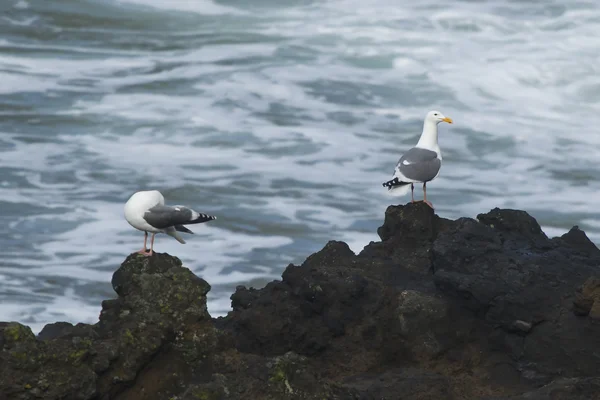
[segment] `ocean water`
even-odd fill
[[[135,190],[160,189],[170,204],[183,204],[219,217],[217,221],[191,227],[195,232],[184,246],[164,235],[156,237],[155,250],[179,256],[185,265],[212,284],[208,308],[213,316],[226,314],[236,284],[259,287],[279,276],[288,263],[299,263],[331,239],[347,241],[356,253],[376,237],[387,205],[407,202],[410,198],[389,198],[380,184],[389,178],[401,153],[417,142],[426,111],[437,108],[456,122],[440,126],[440,145],[445,159],[440,176],[427,187],[438,214],[446,218],[473,217],[494,207],[525,209],[539,220],[548,236],[560,235],[576,224],[600,243],[600,3],[593,1],[472,1],[324,0],[198,0],[4,0],[0,8],[0,320],[20,321],[39,331],[46,322],[97,322],[101,300],[115,297],[109,280],[127,254],[142,247],[143,234],[130,227],[123,218],[123,204]]]

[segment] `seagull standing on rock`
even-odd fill
[[[440,148],[438,144],[438,124],[441,122],[453,123],[452,119],[445,117],[440,111],[430,111],[425,117],[422,134],[416,146],[407,151],[400,159],[395,168],[393,178],[382,185],[388,189],[389,194],[395,196],[402,196],[406,194],[410,188],[412,200],[414,204],[414,183],[423,183],[424,202],[433,208],[432,203],[426,199],[426,183],[434,179],[439,175],[442,159]]]
[[[153,244],[156,233],[164,233],[173,237],[182,244],[186,243],[184,239],[177,233],[182,232],[193,234],[191,230],[187,229],[184,225],[201,223],[216,219],[216,217],[197,212],[189,208],[182,206],[165,206],[164,196],[158,191],[153,190],[151,191],[140,191],[133,194],[125,205],[124,210],[125,218],[130,225],[139,230],[145,232],[144,247],[137,253],[147,256],[153,256]],[[150,249],[146,248],[148,235],[148,231],[152,233]]]

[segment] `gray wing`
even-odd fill
[[[404,177],[417,182],[427,182],[436,177],[441,167],[441,160],[437,157],[437,153],[433,151],[415,147],[406,152],[399,161],[396,167],[396,174],[400,174],[399,178]]]
[[[158,229],[164,229],[170,227],[177,227],[186,224],[192,224],[204,222],[216,219],[215,217],[200,213],[198,213],[186,207],[180,206],[171,206],[157,205],[146,211],[143,217],[146,222]]]

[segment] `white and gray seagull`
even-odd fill
[[[442,158],[441,152],[438,143],[438,124],[441,122],[453,123],[452,119],[445,117],[440,111],[430,111],[426,116],[424,121],[422,134],[416,146],[407,151],[400,159],[395,168],[393,178],[382,185],[388,189],[389,194],[395,196],[402,196],[408,193],[409,188],[411,191],[412,202],[415,202],[414,197],[414,183],[423,183],[424,202],[433,208],[432,203],[427,200],[426,191],[426,183],[436,178],[439,174],[441,168]]]
[[[183,225],[202,223],[216,219],[216,217],[197,212],[189,208],[182,206],[165,206],[164,196],[158,191],[152,190],[150,191],[140,191],[133,194],[125,205],[124,210],[125,218],[130,225],[139,230],[145,232],[144,247],[137,253],[149,256],[153,255],[153,244],[156,233],[164,233],[173,237],[182,244],[186,243],[184,239],[177,233],[182,232],[193,234],[194,233]],[[148,232],[152,233],[150,249],[146,248],[147,244]]]

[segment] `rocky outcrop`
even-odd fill
[[[521,211],[495,209],[474,219],[463,218],[455,221],[440,218],[424,203],[388,207],[383,226],[378,229],[381,241],[371,243],[357,256],[342,242],[331,242],[300,265],[289,265],[280,279],[259,290],[239,286],[232,296],[232,311],[225,317],[212,319],[206,309],[206,296],[211,286],[182,266],[178,259],[162,253],[149,258],[131,254],[114,274],[112,282],[118,298],[103,302],[99,322],[94,325],[58,323],[47,325],[36,338],[28,327],[15,323],[0,323],[0,399],[208,399],[436,399],[516,400],[521,399],[600,399],[600,250],[576,227],[562,237],[548,239],[533,218]]]

